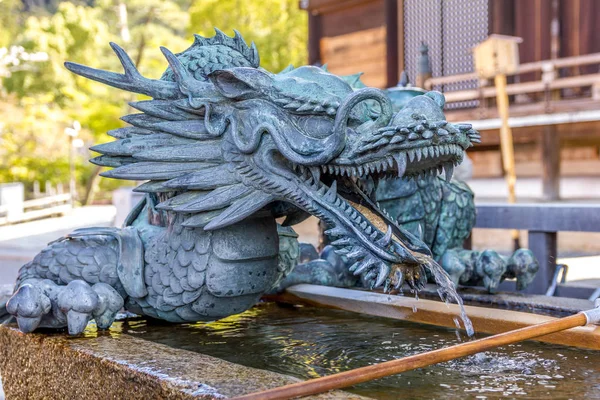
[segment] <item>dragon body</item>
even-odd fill
[[[71,334],[79,334],[93,317],[101,328],[109,327],[121,306],[137,313],[176,322],[217,319],[246,310],[295,266],[300,255],[294,232],[288,227],[313,214],[328,226],[327,233],[338,252],[344,256],[350,270],[372,286],[398,290],[405,283],[418,290],[426,278],[424,257],[432,254],[427,244],[380,211],[370,195],[358,187],[369,181],[375,189],[387,177],[433,176],[445,170],[449,179],[467,148],[479,140],[479,134],[467,125],[454,125],[445,121],[443,113],[444,97],[435,91],[416,97],[396,114],[385,92],[372,88],[353,89],[346,80],[317,67],[288,68],[277,75],[261,69],[255,45],[247,46],[238,33],[231,38],[218,31],[213,38],[196,37],[192,47],[177,55],[161,48],[170,66],[158,81],[141,76],[124,50],[111,43],[124,68],[123,75],[72,63],[64,64],[71,72],[122,89],[146,95],[152,99],[130,103],[139,113],[122,117],[130,126],[108,132],[117,140],[91,148],[101,154],[90,162],[113,168],[102,175],[118,179],[146,181],[135,189],[145,193],[147,198],[132,211],[123,229],[87,228],[54,242],[21,269],[14,294],[5,306],[25,333],[41,327],[68,327]],[[385,223],[375,225],[359,211],[367,209]],[[281,227],[275,221],[285,216]]]

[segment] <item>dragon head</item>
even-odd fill
[[[258,56],[254,47],[247,47],[239,35],[231,39],[218,31],[214,38],[197,38],[193,46],[178,56],[162,48],[170,67],[159,81],[141,77],[124,51],[118,46],[112,45],[126,70],[122,75],[70,63],[65,64],[72,72],[118,87],[149,95],[154,99],[131,104],[144,113],[124,118],[134,126],[112,134],[121,140],[92,148],[104,155],[94,160],[98,164],[118,167],[105,175],[125,179],[150,179],[140,190],[163,193],[167,198],[157,207],[186,216],[183,225],[213,230],[235,223],[266,207],[277,217],[286,216],[285,224],[294,224],[311,214],[321,219],[331,228],[325,233],[337,239],[332,244],[354,264],[351,269],[375,286],[392,285],[399,288],[405,280],[412,288],[423,284],[425,278],[420,253],[429,254],[429,249],[420,240],[398,226],[378,208],[371,196],[380,181],[389,177],[414,176],[439,173],[444,169],[449,180],[454,166],[462,160],[464,150],[480,138],[469,125],[454,125],[444,120],[444,96],[435,91],[416,97],[394,115],[391,102],[382,90],[371,88],[353,89],[345,80],[318,67],[306,66],[274,74],[258,68]]]

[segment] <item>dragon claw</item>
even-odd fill
[[[98,283],[92,286],[93,291],[98,295],[98,306],[92,312],[94,318],[99,329],[108,329],[114,321],[117,313],[121,310],[124,304],[124,300],[116,290],[109,285],[102,283]]]
[[[418,291],[422,290],[427,282],[427,277],[425,272],[425,268],[421,265],[415,265],[417,266],[409,265],[410,266],[396,264],[391,267],[390,278],[390,283],[393,288],[400,291],[405,282],[413,291]]]
[[[94,311],[98,307],[100,300],[98,295],[86,282],[79,280],[75,280],[70,282],[58,296],[58,307],[67,317],[67,323],[69,334],[74,335],[82,333],[91,318]]]
[[[6,305],[6,309],[11,315],[15,316],[20,330],[25,333],[31,332],[39,326],[43,316],[51,311],[51,302],[48,296],[41,290],[37,286],[30,283],[25,283],[15,292]]]

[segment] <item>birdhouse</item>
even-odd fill
[[[479,77],[484,78],[491,78],[499,74],[510,74],[516,72],[519,64],[518,44],[522,42],[521,38],[511,36],[492,34],[484,41],[474,47],[474,51],[475,70]]]

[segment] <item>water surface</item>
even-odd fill
[[[207,354],[236,363],[308,379],[369,365],[451,345],[467,339],[465,335],[459,336],[456,330],[432,327],[402,321],[366,316],[348,312],[307,307],[282,307],[272,303],[264,303],[242,314],[216,322],[179,325],[169,325],[141,320],[132,320],[116,323],[114,329],[148,340],[174,347]],[[600,352],[532,342],[504,346],[496,350],[355,386],[345,390],[379,399],[487,399],[506,398],[529,399],[600,399]],[[476,333],[475,338],[484,337]]]

